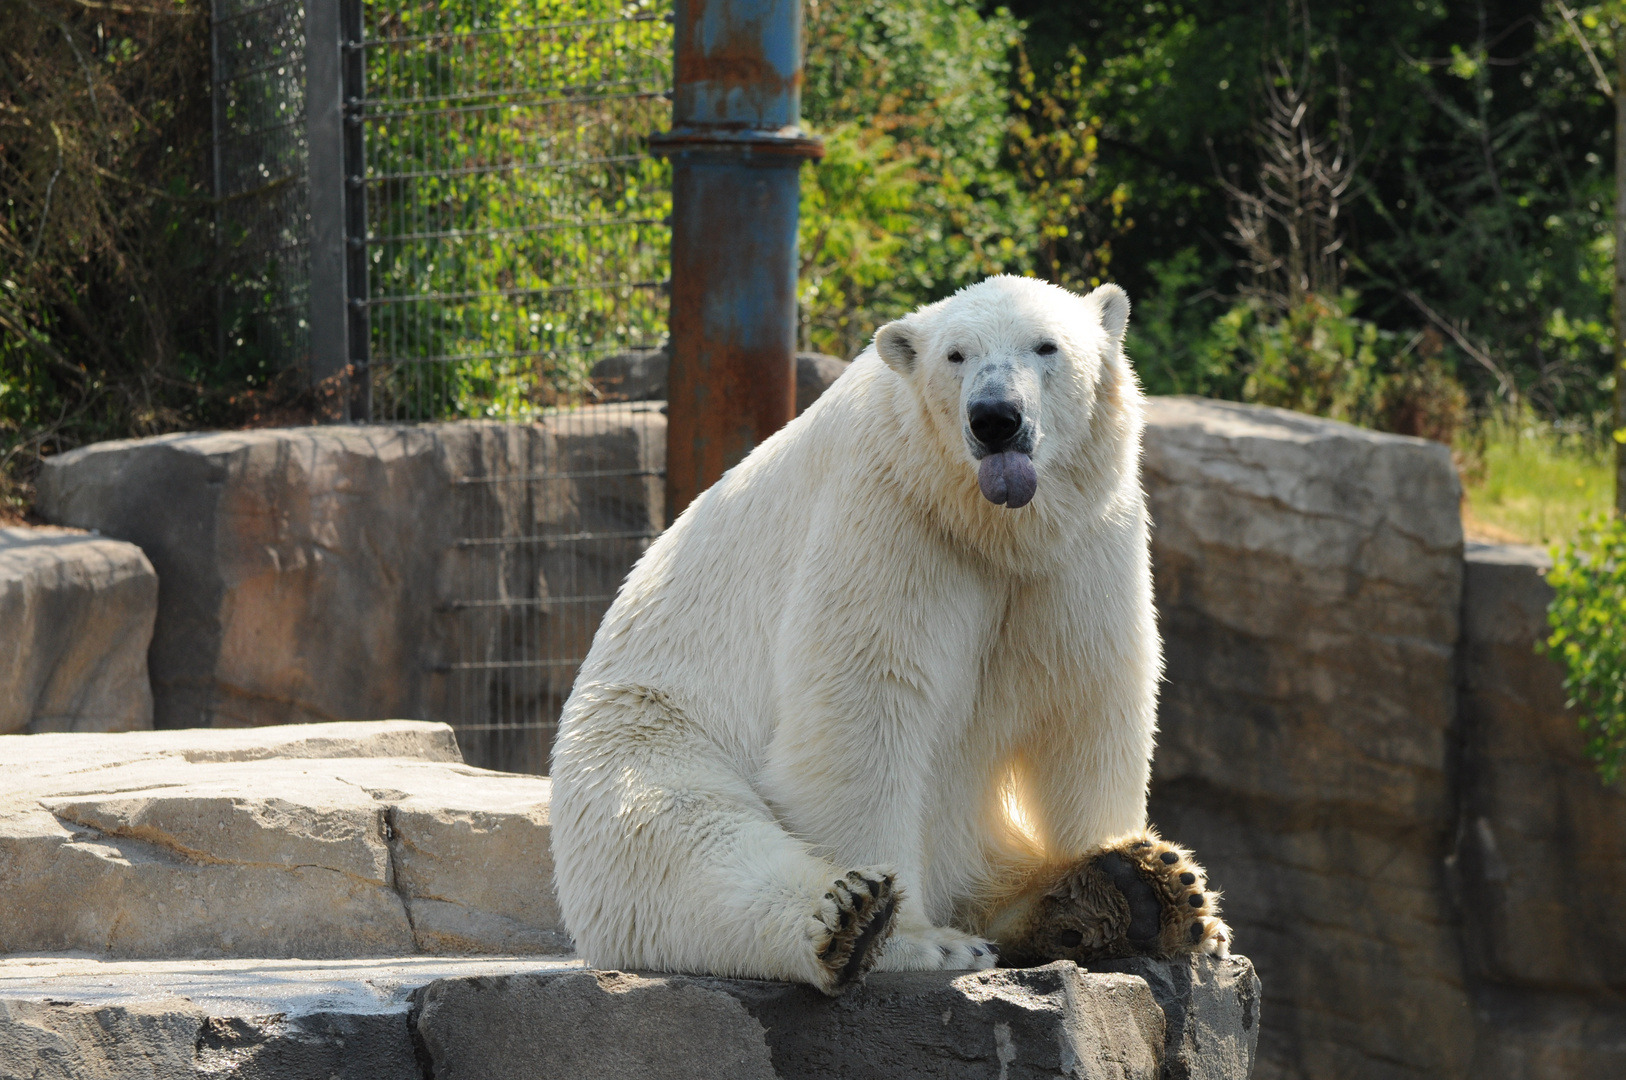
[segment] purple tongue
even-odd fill
[[[1014,509],[1024,506],[1033,499],[1037,485],[1037,475],[1029,455],[1007,450],[984,458],[979,466],[978,477],[981,493],[991,502]]]

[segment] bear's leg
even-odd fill
[[[890,866],[843,868],[819,857],[786,831],[732,763],[664,694],[647,688],[598,685],[579,688],[567,707],[554,753],[551,816],[556,886],[565,922],[582,956],[593,966],[684,971],[800,981],[832,994],[874,965],[891,933],[902,896]]]
[[[1041,866],[1026,877],[1020,888],[997,905],[987,925],[988,935],[999,945],[1001,965],[1032,966],[1066,958],[1080,963],[1138,955],[1168,957],[1199,952],[1228,956],[1230,931],[1219,917],[1218,895],[1207,890],[1204,872],[1187,850],[1165,842],[1150,830],[1113,840],[1080,859]]]

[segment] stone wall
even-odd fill
[[[1153,401],[1144,468],[1152,511],[1155,577],[1167,655],[1152,806],[1153,821],[1198,852],[1219,888],[1239,943],[1258,963],[1271,1018],[1258,1069],[1261,1077],[1465,1076],[1474,1026],[1443,872],[1457,819],[1449,782],[1456,699],[1452,670],[1462,579],[1458,481],[1447,448],[1282,411],[1199,400]]]
[[[573,668],[494,670],[491,687],[470,687],[448,667],[484,647],[464,637],[518,632],[499,617],[473,621],[448,607],[475,579],[489,596],[535,601],[563,650],[583,656],[595,626],[569,604],[551,612],[545,602],[552,594],[613,594],[638,548],[630,544],[545,546],[533,560],[457,541],[501,534],[643,533],[662,525],[665,419],[657,405],[632,405],[582,410],[542,423],[302,428],[185,435],[96,444],[48,460],[38,480],[40,513],[53,522],[86,528],[139,545],[158,573],[157,614],[149,657],[155,727],[237,726],[405,716],[456,721],[463,695],[500,694],[512,701],[540,699],[542,714],[551,715],[568,692]],[[544,771],[548,740],[543,739],[506,763],[512,768]],[[543,471],[564,476],[544,483],[526,482]]]
[[[1550,596],[1537,549],[1462,546],[1456,475],[1445,447],[1284,412],[1210,401],[1154,400],[1145,461],[1158,600],[1168,659],[1150,811],[1164,831],[1197,849],[1263,982],[1267,1015],[1256,1075],[1261,1078],[1454,1077],[1503,1080],[1626,1075],[1626,925],[1609,917],[1626,888],[1626,795],[1601,785],[1586,760],[1553,663],[1535,654]]]
[[[1626,1076],[1626,932],[1613,910],[1626,894],[1626,793],[1619,784],[1605,789],[1583,754],[1575,716],[1566,710],[1560,667],[1531,648],[1547,632],[1546,609],[1552,594],[1542,576],[1550,561],[1539,547],[1470,544],[1467,551],[1462,645],[1459,657],[1461,740],[1459,817],[1455,849],[1449,860],[1478,1023],[1473,1075],[1516,1078]]]

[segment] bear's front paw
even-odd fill
[[[1002,963],[1022,967],[1066,958],[1080,963],[1138,955],[1165,957],[1201,952],[1228,956],[1231,933],[1219,916],[1218,894],[1207,890],[1204,872],[1188,851],[1147,832],[1120,839],[1058,873],[1042,875],[1018,903],[997,937],[1003,950]]]
[[[817,909],[814,946],[825,977],[818,985],[820,989],[832,994],[862,975],[874,965],[893,929],[893,920],[900,898],[891,873],[853,870],[834,882],[824,895]]]

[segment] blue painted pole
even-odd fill
[[[822,145],[799,129],[802,55],[800,0],[676,0],[674,113],[672,131],[651,140],[653,152],[670,158],[674,168],[667,479],[667,513],[670,518],[794,415],[798,199],[800,164],[822,156]]]

